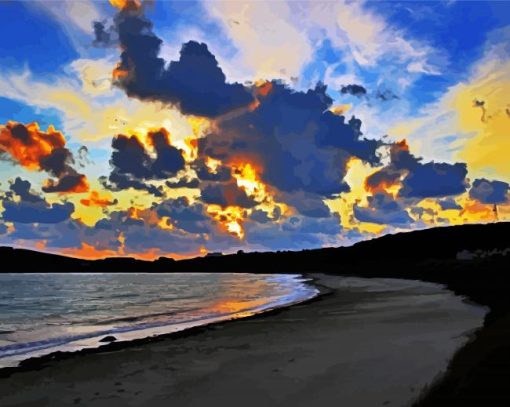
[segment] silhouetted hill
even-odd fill
[[[475,262],[495,256],[506,249],[510,250],[510,222],[481,225],[468,225],[434,228],[391,235],[361,242],[349,247],[328,248],[298,251],[241,253],[221,256],[209,256],[177,261],[165,257],[154,261],[144,261],[126,257],[118,257],[99,260],[86,260],[28,250],[0,246],[0,257],[3,263],[14,266],[2,267],[2,272],[174,272],[218,272],[291,273],[317,271],[343,274],[352,272],[349,267],[362,265],[372,265],[364,273],[378,274],[383,264],[425,262],[442,260],[469,263],[474,254]]]

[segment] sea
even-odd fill
[[[106,344],[100,340],[112,335],[117,341],[127,341],[180,331],[202,325],[245,317],[305,301],[318,295],[318,291],[303,275],[293,274],[174,273],[138,273],[134,274],[114,273],[94,274],[71,273],[67,274],[0,274],[0,368],[16,366],[23,360],[60,351],[65,352],[97,347]]]

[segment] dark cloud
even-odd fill
[[[416,216],[421,220],[425,214],[430,216],[433,217],[434,217],[438,214],[433,209],[429,208],[418,207],[414,207],[410,209],[411,214],[415,215]]]
[[[9,234],[9,238],[16,240],[44,242],[45,247],[50,247],[54,249],[62,249],[79,248],[84,240],[85,235],[83,232],[88,227],[71,219],[68,219],[61,222],[52,224],[14,223],[14,230]],[[111,244],[110,248],[115,247],[113,242],[105,240],[103,244]],[[100,235],[96,235],[94,239],[99,239]]]
[[[160,180],[173,177],[184,168],[185,162],[182,151],[171,145],[168,132],[164,129],[148,132],[147,138],[152,145],[154,152],[154,158],[138,138],[139,137],[133,136],[118,135],[112,139],[112,147],[113,151],[110,161],[113,169],[108,179],[109,183],[103,180],[103,184],[109,188],[114,190],[132,188],[141,190],[145,190],[157,196],[162,196],[161,189],[147,183],[146,181],[155,180]]]
[[[411,153],[405,141],[403,141],[390,145],[390,163],[377,172],[368,177],[365,183],[369,189],[377,191],[379,186],[391,185],[400,182],[402,187],[399,192],[399,196],[405,198],[430,198],[443,197],[460,194],[466,191],[467,183],[466,177],[467,173],[467,168],[465,163],[457,163],[453,164],[432,162],[422,163],[422,159],[416,157]]]
[[[272,222],[273,220],[266,211],[255,209],[250,215],[250,219],[253,221],[264,224],[267,223]]]
[[[152,173],[151,168],[153,160],[152,159],[139,139],[135,136],[118,135],[112,139],[112,147],[113,151],[111,157],[110,163],[113,167],[115,173],[131,176],[136,179],[149,179]]]
[[[31,185],[29,181],[25,181],[17,177],[14,182],[10,187],[11,194],[7,194],[2,202],[4,209],[2,215],[4,222],[29,223],[37,223],[50,224],[62,222],[69,219],[74,210],[74,205],[70,203],[57,204],[59,203],[50,204],[40,196],[31,191]],[[13,195],[15,195],[19,198],[15,201]]]
[[[174,175],[181,170],[184,169],[185,161],[182,154],[182,151],[171,145],[168,132],[164,129],[160,129],[159,131],[149,132],[149,139],[153,146],[156,153],[156,158],[152,164],[151,169],[154,175],[153,177],[161,179]]]
[[[385,102],[393,100],[399,99],[399,96],[397,95],[392,91],[388,89],[382,90],[380,89],[375,92],[375,98],[381,101]]]
[[[168,199],[139,214],[134,219],[130,211],[120,211],[112,212],[109,218],[99,221],[94,229],[89,229],[91,234],[90,241],[101,230],[105,235],[117,236],[124,235],[125,252],[130,253],[140,253],[156,249],[163,253],[197,253],[199,247],[209,245],[213,249],[223,250],[235,246],[236,242],[235,238],[225,233],[206,215],[204,206],[198,202],[191,203],[187,198]],[[160,218],[153,216],[169,217],[169,224],[175,226],[170,230],[161,228],[159,224]],[[209,238],[214,235],[214,240]]]
[[[89,164],[93,164],[93,163],[89,156],[89,151],[87,147],[88,146],[80,146],[78,150],[77,158],[76,161],[79,167],[83,168],[84,167]]]
[[[42,187],[43,191],[48,193],[55,192],[61,193],[74,192],[87,192],[89,189],[89,185],[87,179],[85,175],[79,174],[73,171],[72,173],[69,173],[62,176],[56,181],[51,179]]]
[[[502,181],[498,181],[494,180],[492,181],[482,178],[480,179],[475,179],[469,192],[470,198],[478,201],[484,204],[502,204],[508,202],[508,194],[510,187],[508,183]]]
[[[195,171],[199,179],[203,181],[227,181],[232,179],[232,173],[231,168],[225,165],[220,165],[213,171],[206,165],[204,159],[197,159],[192,165],[192,167]]]
[[[94,38],[93,45],[99,47],[112,47],[118,45],[118,38],[117,34],[115,30],[112,26],[107,26],[106,21],[97,21],[93,22],[93,26]]]
[[[359,97],[363,96],[367,94],[367,90],[363,86],[356,84],[350,84],[341,87],[340,92],[343,94],[347,94]]]
[[[215,57],[208,49],[206,44],[190,41],[182,45],[179,60],[168,63],[159,56],[162,40],[156,36],[152,30],[153,25],[144,15],[144,9],[122,9],[114,19],[114,28],[122,51],[119,62],[114,72],[115,84],[123,89],[130,96],[145,100],[155,100],[179,106],[182,113],[208,117],[215,117],[251,103],[253,99],[249,89],[238,83],[226,83],[226,77],[219,66]],[[96,23],[94,30],[96,34],[96,44],[109,45],[111,33],[105,30],[104,24]]]
[[[40,203],[45,202],[43,198],[31,191],[31,183],[28,181],[20,179],[18,176],[10,186],[10,190],[19,197],[21,201],[33,203]]]
[[[301,214],[308,217],[317,218],[325,218],[330,217],[330,210],[321,197],[315,194],[310,194],[303,191],[298,191],[298,192],[282,194],[278,199],[294,207]]]
[[[403,187],[400,191],[400,195],[404,197],[415,198],[440,197],[460,194],[466,191],[466,181],[467,169],[466,164],[462,163],[451,164],[430,162],[425,164],[420,164],[410,170],[409,174],[404,178]]]
[[[46,132],[41,131],[36,123],[26,125],[15,122],[9,122],[4,126],[0,126],[0,156],[7,155],[20,165],[29,169],[36,169],[44,171],[57,179],[48,179],[44,191],[65,193],[76,192],[87,192],[89,187],[87,179],[84,175],[77,172],[74,167],[75,162],[72,152],[65,147],[66,142],[63,135],[50,126]]]
[[[191,179],[186,178],[182,178],[175,181],[166,181],[165,184],[170,188],[197,188],[200,186],[200,182],[197,178]]]
[[[438,203],[440,206],[442,210],[460,210],[464,209],[460,205],[456,203],[454,199],[448,198],[447,199],[443,199],[438,201]]]
[[[257,205],[257,203],[253,198],[249,197],[243,189],[239,187],[233,179],[232,181],[221,183],[208,183],[201,189],[201,198],[204,203],[219,205],[223,207],[230,206],[238,206],[244,208],[251,208]]]
[[[360,221],[384,225],[405,226],[413,222],[407,211],[403,208],[399,202],[393,199],[391,195],[382,193],[378,193],[368,197],[368,207],[362,207],[354,204],[354,217]]]
[[[187,198],[181,197],[181,198],[166,200],[155,206],[154,209],[159,217],[169,217],[173,225],[180,229],[190,233],[196,233],[200,234],[213,232],[214,228],[212,225],[210,217],[206,214],[204,205],[202,203],[198,202],[191,204]]]
[[[340,234],[342,230],[338,216],[334,215],[328,218],[312,218],[304,216],[293,216],[278,223],[270,222],[259,222],[255,221],[249,222],[245,225],[246,235],[246,245],[252,245],[259,246],[273,250],[298,250],[322,247],[329,242],[332,245],[337,244],[336,237]]]
[[[273,208],[271,214],[265,211],[260,209],[253,209],[249,217],[250,220],[263,224],[272,222],[276,222],[282,219],[282,213],[281,208],[277,206]]]
[[[113,171],[109,177],[99,177],[100,183],[107,189],[114,191],[119,191],[131,188],[147,192],[157,197],[164,197],[163,188],[159,186],[157,187],[151,184],[133,178],[128,175],[123,174]]]
[[[474,99],[473,102],[473,107],[477,108],[481,108],[480,109],[482,113],[480,120],[484,123],[487,122],[487,110],[485,105],[485,101],[483,100]]]
[[[323,217],[324,218],[319,219],[308,217],[303,217],[301,220],[301,226],[300,231],[301,233],[316,234],[337,235],[341,233],[342,229],[340,223],[340,216],[336,213],[327,218]]]
[[[401,169],[398,169],[393,166],[387,166],[372,174],[365,179],[365,188],[370,191],[377,191],[384,187],[388,187],[395,184],[399,183],[402,176],[402,172]]]
[[[275,81],[265,85],[265,91],[261,94],[256,108],[246,110],[232,117],[221,120],[217,123],[216,130],[200,141],[199,146],[201,153],[227,162],[247,161],[254,163],[259,168],[262,181],[284,192],[293,192],[302,191],[324,197],[330,197],[350,189],[343,179],[346,172],[346,164],[353,156],[375,165],[380,162],[376,151],[381,143],[363,138],[360,128],[361,122],[354,118],[346,122],[344,116],[337,116],[328,110],[333,100],[326,94],[326,87],[320,84],[314,89],[303,92],[294,91],[283,84]]]
[[[68,163],[73,162],[72,154],[68,149],[64,148],[55,148],[49,155],[41,157],[40,161],[40,165],[42,169],[58,177],[65,173],[68,167]]]

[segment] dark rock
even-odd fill
[[[113,336],[109,335],[111,336],[107,336],[99,340],[99,342],[102,342],[109,343],[117,341],[117,338]]]

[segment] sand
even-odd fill
[[[213,325],[188,336],[176,336],[149,343],[128,346],[117,350],[92,354],[79,354],[74,357],[33,365],[37,370],[19,371],[0,379],[0,405],[4,407],[17,405],[151,406],[310,406],[324,403],[350,407],[391,406],[408,406],[444,371],[455,351],[465,344],[473,330],[482,326],[486,309],[466,303],[439,285],[415,281],[387,279],[368,279],[315,275],[318,284],[325,286],[330,293],[317,300],[258,317]]]

